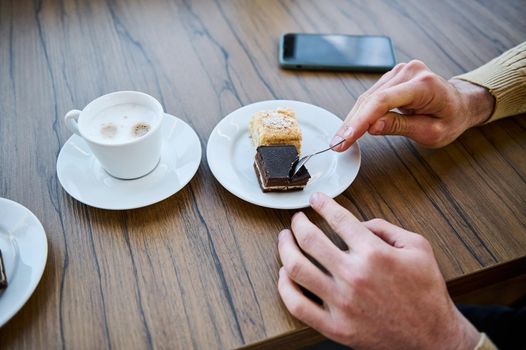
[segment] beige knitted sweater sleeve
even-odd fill
[[[493,112],[487,122],[489,122],[509,116],[526,113],[526,41],[505,52],[484,65],[470,72],[455,77],[481,86],[487,88],[491,94],[495,97],[495,107]]]

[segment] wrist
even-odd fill
[[[451,330],[451,334],[448,339],[443,345],[447,345],[443,348],[462,350],[471,350],[475,349],[480,339],[481,334],[453,305],[456,316],[457,322],[451,322],[452,327]]]
[[[463,350],[474,350],[479,342],[481,335],[479,331],[471,324],[469,320],[464,317],[454,304],[447,294],[448,301],[444,301],[447,305],[440,310],[436,310],[433,314],[435,323],[426,337],[424,343],[420,344],[418,348],[427,349],[440,349]]]
[[[463,111],[467,117],[467,128],[483,124],[485,122],[490,118],[494,110],[495,104],[495,99],[487,89],[481,86],[462,80],[454,78],[448,81],[458,92],[464,111]]]

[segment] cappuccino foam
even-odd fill
[[[85,131],[88,138],[99,143],[112,144],[126,143],[145,135],[150,131],[157,121],[158,116],[151,109],[139,104],[121,104],[106,108],[93,117],[85,123]]]

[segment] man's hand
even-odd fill
[[[430,71],[426,65],[420,61],[414,60],[408,63],[400,63],[380,78],[370,89],[360,96],[331,143],[332,146],[344,138],[348,140],[334,150],[339,151],[345,150],[367,131],[371,134],[378,135],[401,135],[409,137],[419,144],[426,147],[442,147],[452,142],[468,128],[482,123],[490,117],[494,107],[494,98],[485,88],[460,80],[453,79],[448,81]]]
[[[458,311],[449,297],[444,280],[435,260],[431,246],[425,238],[379,219],[360,223],[353,215],[324,194],[316,193],[310,198],[311,206],[322,216],[350,248],[343,252],[316,226],[301,211],[292,217],[291,230],[283,230],[279,237],[279,252],[283,265],[279,273],[278,290],[285,305],[294,316],[331,339],[358,349],[364,348],[371,349],[474,349],[480,334]],[[306,297],[300,286],[310,291],[322,300],[321,305]],[[307,254],[325,267],[326,273],[309,260]]]

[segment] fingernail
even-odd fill
[[[354,129],[353,128],[349,126],[345,131],[343,135],[343,138],[347,139],[348,138],[352,136],[354,132]]]
[[[373,132],[378,134],[383,132],[385,128],[386,122],[385,124],[385,120],[379,119],[375,124],[375,126]]]
[[[315,193],[311,195],[309,201],[311,205],[312,206],[316,205],[319,202],[320,198],[320,194],[317,192],[315,192]]]
[[[278,240],[281,240],[282,236],[283,238],[284,232],[286,230],[283,230],[279,232],[278,236]]]
[[[331,147],[332,147],[342,141],[344,139],[340,136],[336,135],[337,136],[334,136],[329,145]]]

